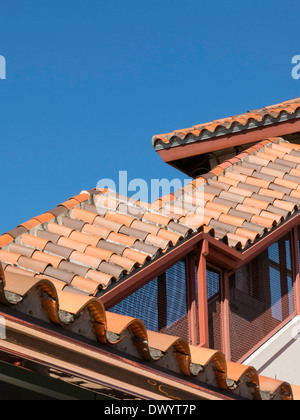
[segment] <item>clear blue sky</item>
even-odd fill
[[[182,175],[164,163],[152,148],[151,135],[162,133],[269,105],[300,96],[300,81],[291,78],[292,57],[300,53],[299,31],[300,3],[295,0],[209,1],[193,0],[50,0],[2,0],[0,10],[0,54],[5,57],[7,65],[7,80],[0,80],[1,111],[0,115],[1,155],[1,208],[0,231],[4,232],[27,220],[52,208],[84,189],[95,187],[100,178],[118,179],[118,170],[128,170],[128,178],[171,178]]]

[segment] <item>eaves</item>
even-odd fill
[[[139,360],[128,357],[124,358],[115,351],[102,349],[98,344],[97,348],[90,344],[41,326],[34,325],[25,320],[18,319],[6,313],[0,313],[5,320],[6,332],[6,339],[0,341],[0,359],[6,354],[6,362],[11,356],[14,363],[17,359],[21,369],[25,369],[30,366],[30,370],[35,370],[43,375],[54,377],[58,376],[62,380],[75,379],[78,386],[84,389],[92,389],[97,394],[120,400],[220,400],[230,400],[240,398],[225,392],[220,392],[204,387],[199,384],[185,381],[182,377],[173,376],[158,368],[154,369]]]

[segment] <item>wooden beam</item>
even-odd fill
[[[297,315],[300,315],[300,274],[299,253],[299,242],[298,227],[294,227],[291,233],[292,255],[293,274],[294,286],[294,292],[295,310]]]
[[[157,302],[158,324],[158,330],[160,331],[165,328],[166,328],[167,324],[167,297],[166,278],[166,274],[164,271],[164,273],[159,276],[158,275],[157,282]]]
[[[230,292],[229,277],[229,273],[227,270],[223,270],[223,273],[221,283],[221,320],[222,338],[223,352],[227,361],[231,361],[231,350],[230,327]]]
[[[189,253],[186,258],[186,271],[187,293],[187,302],[189,325],[189,334],[190,344],[197,346],[198,342],[198,330],[197,307],[196,285],[195,270],[195,266],[196,262],[194,253]]]
[[[280,277],[281,302],[282,314],[282,319],[286,319],[289,315],[290,308],[289,307],[289,292],[288,288],[287,269],[287,258],[285,242],[281,240],[278,244],[279,254]]]
[[[202,347],[209,348],[209,336],[208,313],[208,300],[207,287],[206,264],[206,258],[208,254],[209,250],[208,246],[208,242],[204,239],[202,243],[199,260],[198,271],[197,275],[198,291],[198,311],[199,329],[199,333],[200,341],[199,346]]]

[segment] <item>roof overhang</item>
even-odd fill
[[[5,324],[6,336],[0,340],[0,360],[24,370],[36,372],[50,378],[58,379],[75,384],[85,390],[91,390],[105,399],[130,400],[168,400],[172,399],[191,400],[231,400],[239,397],[208,389],[195,383],[188,382],[181,377],[176,377],[145,365],[141,362],[114,353],[111,349],[108,351],[73,338],[46,328],[32,324],[26,320],[20,320],[9,314],[1,312],[2,320]]]
[[[185,173],[191,176],[190,167],[194,167],[193,162],[191,166],[192,158],[197,158],[206,154],[213,153],[218,151],[237,147],[247,145],[261,141],[267,138],[278,137],[282,137],[300,132],[300,110],[299,116],[291,118],[287,118],[273,122],[269,121],[262,125],[258,125],[240,128],[227,133],[221,130],[213,135],[208,133],[204,134],[200,137],[188,136],[183,142],[175,138],[168,146],[163,147],[160,141],[155,147],[155,149],[162,159],[165,162]]]

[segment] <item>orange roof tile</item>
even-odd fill
[[[172,194],[159,201],[159,208],[146,203],[129,203],[136,212],[130,213],[125,199],[108,190],[95,190],[95,194],[81,194],[59,205],[59,218],[50,212],[21,225],[23,229],[0,236],[0,261],[4,262],[7,291],[17,291],[22,295],[33,287],[46,289],[53,297],[51,309],[48,314],[50,320],[59,320],[58,308],[76,313],[86,306],[93,309],[93,314],[105,324],[107,319],[125,329],[134,323],[153,344],[158,340],[145,330],[141,320],[130,320],[106,313],[99,300],[92,298],[115,282],[143,267],[147,263],[172,247],[187,239],[199,230],[211,234],[216,230],[216,238],[242,251],[298,211],[300,204],[300,171],[296,160],[300,158],[299,147],[278,138],[264,141],[223,164],[218,166],[198,182],[193,181],[177,194]],[[224,367],[223,378],[227,375],[226,368],[235,382],[249,380],[258,388],[257,376],[254,370],[224,363],[221,353],[212,351],[210,355]],[[187,347],[180,338],[160,338],[160,345],[181,346],[188,352],[183,357],[190,357],[194,360],[204,360],[207,355],[206,350]],[[282,383],[274,381],[272,389],[283,387]],[[2,296],[0,288],[0,298],[9,304],[6,295]],[[107,337],[100,335],[99,341],[106,343]],[[186,372],[188,368],[182,364],[181,369]],[[101,203],[101,216],[97,208]],[[77,293],[68,294],[67,289]],[[228,387],[218,378],[223,387]],[[200,212],[205,205],[204,214]],[[44,225],[39,229],[38,224]]]
[[[0,247],[2,247],[13,241],[14,239],[11,235],[7,234],[5,234],[0,237]]]
[[[124,198],[109,190],[99,191],[95,190],[96,194],[82,194],[67,201],[63,212],[59,218],[49,216],[49,212],[39,219],[41,223],[50,218],[41,231],[37,229],[36,218],[23,225],[25,231],[21,230],[13,234],[21,233],[15,238],[7,233],[0,237],[0,243],[6,252],[10,252],[10,245],[23,244],[23,248],[18,248],[16,254],[49,264],[56,268],[64,261],[71,262],[79,267],[86,267],[108,276],[98,268],[103,260],[113,268],[117,267],[127,273],[139,266],[143,266],[148,259],[155,256],[159,250],[164,251],[171,246],[175,246],[192,232],[201,229],[211,233],[217,228],[216,238],[224,241],[231,246],[244,249],[250,245],[266,232],[270,231],[298,209],[300,205],[300,170],[296,169],[289,157],[300,159],[299,147],[276,137],[262,142],[223,164],[217,166],[218,171],[214,171],[203,178],[199,185],[193,181],[182,190],[179,201],[176,194],[170,194],[160,201],[160,211],[154,210],[149,205],[131,202],[129,207],[139,211],[126,213],[128,206]],[[19,263],[12,250],[7,262],[3,255],[2,261],[23,270],[31,265],[23,258]],[[279,153],[281,161],[269,159],[270,151],[275,155]],[[170,214],[170,209],[179,209],[180,202],[180,210],[177,215]],[[96,208],[101,203],[101,216]],[[281,171],[281,177],[278,176],[277,170]],[[110,208],[102,207],[107,203]],[[82,277],[78,270],[76,274]]]
[[[224,354],[219,351],[189,345],[184,339],[147,330],[142,320],[106,311],[100,300],[81,294],[74,294],[61,290],[61,282],[40,276],[32,277],[25,276],[15,272],[6,271],[4,284],[0,283],[0,299],[2,304],[11,306],[10,298],[16,293],[19,297],[19,301],[14,304],[15,311],[26,312],[28,304],[33,317],[38,313],[34,310],[41,307],[49,321],[66,330],[72,331],[74,323],[80,319],[84,320],[90,314],[90,322],[93,327],[95,346],[98,342],[107,347],[107,351],[115,349],[122,353],[126,357],[134,356],[139,358],[141,364],[151,362],[152,366],[163,366],[168,372],[170,380],[173,374],[181,373],[187,384],[191,378],[192,383],[208,384],[210,390],[215,389],[221,393],[224,391],[229,395],[240,397],[251,400],[291,400],[300,398],[299,387],[280,380],[260,376],[254,367],[226,361]],[[80,290],[93,294],[94,289],[98,287],[98,281],[86,279],[76,275],[71,283]],[[119,337],[126,337],[132,344],[123,348],[122,340],[114,339],[111,333]],[[78,334],[84,335],[90,332],[79,329]],[[26,297],[30,297],[26,306],[22,303]]]
[[[281,116],[283,120],[300,118],[300,98],[292,100],[253,111],[249,111],[243,114],[232,116],[228,118],[216,120],[211,122],[193,126],[189,128],[173,131],[165,134],[161,134],[153,136],[152,143],[156,150],[160,150],[166,148],[174,147],[188,143],[189,144],[203,139],[216,137],[219,135],[230,134],[233,132],[249,130],[259,127],[280,122]],[[277,149],[277,158],[280,153],[286,153],[286,149]],[[257,151],[260,147],[256,146],[250,149],[250,153]],[[214,169],[214,174],[219,175],[219,169]]]

